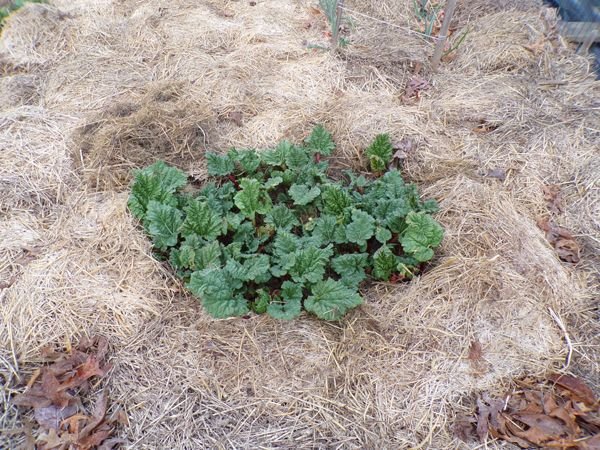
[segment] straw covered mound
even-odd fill
[[[82,334],[108,336],[114,367],[106,383],[113,406],[125,408],[131,424],[120,432],[136,448],[460,448],[451,431],[455,415],[470,409],[478,392],[503,393],[514,377],[562,369],[567,351],[563,332],[549,313],[549,307],[562,319],[575,348],[570,369],[592,382],[600,379],[597,296],[600,243],[600,145],[599,85],[589,73],[590,62],[566,46],[553,32],[553,17],[534,2],[479,1],[460,4],[455,22],[468,36],[438,74],[429,74],[430,42],[399,27],[418,27],[410,1],[346,1],[354,21],[347,32],[352,43],[338,57],[305,44],[324,42],[325,20],[312,1],[135,0],[52,0],[50,5],[29,5],[10,18],[0,41],[0,374],[5,396],[18,389],[36,364],[42,346],[64,344]],[[323,323],[306,316],[287,324],[264,317],[212,321],[165,268],[152,259],[149,243],[125,207],[131,170],[163,158],[203,180],[205,149],[272,145],[282,138],[302,139],[317,121],[325,124],[335,135],[338,163],[357,167],[365,144],[378,132],[389,132],[396,143],[409,138],[414,144],[404,162],[404,176],[440,202],[446,237],[433,268],[407,286],[375,285],[366,293],[367,303],[338,324]],[[574,232],[584,251],[577,266],[561,262],[535,221],[548,212],[542,191],[545,184],[560,184],[565,206],[555,220]],[[421,64],[429,86],[417,98],[405,96],[415,66]],[[4,397],[0,429],[17,431],[23,419]],[[484,363],[475,370],[467,357],[472,341],[481,343]],[[22,441],[22,435],[15,431],[4,448]]]

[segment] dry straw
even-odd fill
[[[112,403],[125,409],[132,425],[121,432],[137,448],[460,448],[450,429],[455,415],[472,407],[474,395],[483,390],[502,394],[514,377],[561,369],[572,350],[570,368],[590,380],[600,380],[597,315],[594,311],[594,273],[598,274],[600,198],[598,84],[589,73],[589,60],[575,54],[548,30],[536,2],[513,2],[519,9],[497,10],[498,2],[481,0],[457,11],[457,23],[471,30],[452,61],[446,61],[417,100],[403,97],[414,67],[421,63],[426,76],[430,45],[385,23],[417,27],[409,2],[385,1],[347,2],[347,7],[384,22],[355,19],[350,46],[337,55],[307,49],[302,43],[321,39],[326,23],[308,7],[315,2],[278,0],[252,2],[161,0],[152,2],[57,0],[52,5],[30,5],[10,19],[0,41],[1,80],[0,145],[0,319],[0,370],[6,386],[0,420],[2,447],[13,448],[22,440],[22,418],[7,400],[37,363],[41,347],[97,333],[109,337],[115,368],[106,383]],[[378,132],[390,132],[396,142],[409,137],[415,144],[404,162],[404,174],[441,203],[440,219],[448,233],[433,268],[407,286],[374,285],[366,292],[367,304],[338,325],[305,318],[287,324],[256,316],[248,320],[212,321],[163,266],[153,260],[147,239],[125,210],[130,169],[164,157],[204,179],[203,149],[225,150],[230,145],[264,147],[282,138],[301,139],[316,121],[327,124],[339,144],[336,157],[340,165],[359,166],[362,147]],[[547,183],[561,184],[566,207],[558,221],[573,230],[585,251],[577,268],[561,263],[535,223],[546,210],[541,189]],[[484,360],[474,368],[467,358],[472,341],[480,342]],[[504,180],[485,175],[503,172]],[[559,327],[548,308],[562,321]]]

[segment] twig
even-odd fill
[[[567,344],[568,352],[565,362],[564,371],[569,367],[573,351],[573,348],[571,340],[565,326],[563,322],[559,317],[553,310],[551,307],[548,307],[550,314],[561,330],[563,332],[566,343]]]
[[[449,28],[456,6],[457,0],[448,0],[446,6],[444,19],[432,58],[432,69],[435,73],[439,66],[444,49],[445,42],[447,38]]]

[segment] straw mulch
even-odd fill
[[[534,2],[480,1],[459,9],[456,21],[469,34],[437,75],[429,72],[430,41],[396,26],[418,28],[411,7],[392,0],[345,3],[355,12],[347,33],[352,43],[338,55],[307,48],[306,43],[324,43],[327,26],[310,1],[134,0],[53,0],[50,5],[29,5],[10,18],[0,41],[0,375],[4,387],[0,423],[0,447],[13,448],[25,439],[19,431],[26,417],[10,404],[10,396],[21,389],[45,345],[59,346],[84,334],[108,337],[114,368],[106,384],[113,407],[124,407],[131,425],[118,432],[136,448],[459,448],[464,445],[451,434],[455,416],[472,408],[478,392],[503,393],[514,377],[563,369],[568,349],[562,330],[549,309],[561,319],[572,343],[573,357],[567,369],[600,386],[598,288],[600,241],[600,86],[590,73],[590,60],[576,54],[553,32],[553,17]],[[149,243],[125,207],[131,170],[162,158],[203,179],[205,149],[268,146],[283,138],[301,139],[315,122],[322,122],[335,134],[339,164],[360,165],[362,148],[377,132],[389,132],[397,143],[406,138],[414,143],[404,162],[404,175],[440,202],[446,237],[434,266],[423,276],[403,286],[376,285],[366,292],[367,303],[340,323],[323,323],[306,316],[287,324],[264,317],[217,321],[210,319],[163,265],[153,260]],[[577,265],[561,262],[535,221],[549,212],[542,189],[551,183],[560,185],[564,207],[553,219],[573,232],[583,251]],[[418,65],[425,81],[418,97],[406,94]],[[482,358],[476,369],[467,357],[473,341],[481,344]]]

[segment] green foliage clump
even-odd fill
[[[405,183],[397,169],[387,170],[392,150],[388,136],[380,134],[366,151],[374,174],[358,175],[350,171],[341,179],[332,179],[328,173],[328,162],[322,159],[331,155],[335,148],[331,135],[321,126],[317,126],[301,146],[284,141],[274,148],[262,151],[232,149],[226,155],[206,154],[208,173],[214,178],[199,189],[187,188],[187,176],[179,170],[159,162],[136,172],[129,200],[129,209],[141,222],[153,242],[157,256],[168,261],[193,294],[200,298],[207,312],[215,318],[242,316],[250,312],[265,313],[277,319],[290,320],[300,315],[303,309],[325,320],[337,320],[363,302],[359,290],[368,280],[395,281],[408,279],[421,271],[442,241],[443,229],[430,215],[438,208],[433,200],[421,201],[414,185]]]
[[[2,30],[4,23],[5,19],[12,13],[23,7],[27,3],[45,3],[45,0],[13,0],[8,2],[5,6],[0,6],[0,31]]]

